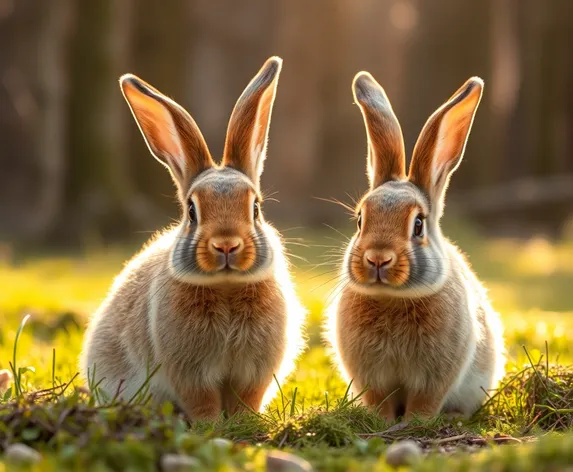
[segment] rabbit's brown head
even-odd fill
[[[449,255],[445,252],[439,223],[443,210],[445,192],[451,175],[461,161],[474,116],[482,95],[483,83],[479,78],[471,78],[427,120],[415,147],[409,171],[406,175],[406,162],[402,131],[385,92],[368,72],[358,73],[353,82],[354,97],[362,112],[366,127],[368,143],[368,174],[371,188],[357,205],[358,228],[349,245],[344,262],[344,271],[353,287],[368,294],[382,294],[412,298],[433,293],[443,285],[449,270]]]
[[[121,77],[120,86],[152,155],[168,168],[176,184],[180,201],[184,211],[178,236],[171,252],[170,266],[175,277],[192,283],[249,282],[267,277],[273,261],[274,233],[264,220],[261,209],[260,179],[266,152],[268,131],[282,60],[276,56],[268,59],[259,72],[251,81],[237,102],[230,118],[222,162],[218,166],[213,160],[201,132],[192,118],[182,107],[134,75],[128,74]]]

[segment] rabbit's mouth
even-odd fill
[[[230,264],[225,264],[213,270],[207,271],[180,270],[176,267],[173,267],[172,275],[177,279],[195,285],[211,285],[240,284],[257,283],[265,280],[273,275],[273,268],[272,264],[267,264],[259,267],[255,270],[251,269],[246,270],[242,270]]]
[[[404,254],[391,250],[375,250],[369,249],[362,253],[354,251],[350,254],[348,269],[351,277],[356,284],[366,288],[384,288],[397,289],[402,287],[407,283],[409,275],[409,264]]]
[[[217,257],[216,266],[215,270],[212,272],[219,273],[234,273],[243,271],[237,263],[237,259],[233,254],[229,254],[225,255],[222,254]]]
[[[273,246],[267,237],[263,234],[252,235],[226,231],[216,235],[208,234],[197,234],[192,237],[179,238],[171,251],[171,261],[172,275],[176,278],[194,284],[254,283],[266,279],[272,275],[273,271],[274,255]]]
[[[378,267],[380,268],[372,268],[375,273],[375,278],[374,283],[376,284],[389,285],[390,283],[388,279],[388,273],[389,271],[383,267]]]
[[[236,274],[240,273],[245,272],[238,267],[232,265],[227,262],[225,262],[225,263],[214,271],[214,273],[225,274]]]
[[[273,274],[273,255],[271,251],[260,254],[236,251],[238,253],[206,254],[201,254],[201,258],[181,257],[174,251],[171,260],[171,273],[176,279],[196,285],[231,284],[255,283],[266,279]]]
[[[366,285],[374,286],[374,287],[378,286],[385,287],[392,287],[397,288],[403,285],[401,281],[391,277],[386,271],[381,274],[379,270],[378,273],[367,282]]]
[[[388,294],[399,293],[404,289],[406,282],[401,276],[401,274],[396,274],[389,270],[374,270],[365,271],[368,273],[362,272],[361,276],[357,277],[355,273],[351,277],[353,286],[359,291],[366,294],[376,295],[377,294]]]
[[[204,272],[213,276],[239,276],[242,274],[246,274],[250,272],[251,264],[242,264],[238,257],[234,257],[232,254],[226,256],[222,255],[215,258],[209,270],[204,270]]]
[[[234,274],[245,273],[253,270],[261,256],[257,248],[251,238],[235,236],[224,236],[220,237],[201,238],[197,243],[194,250],[194,254],[197,268],[199,272],[210,274]]]

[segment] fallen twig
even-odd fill
[[[468,437],[468,433],[463,433],[465,434],[462,434],[450,437],[431,440],[428,441],[428,444],[435,445],[445,444],[445,443],[458,441],[462,439],[464,439]]]

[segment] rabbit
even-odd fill
[[[282,61],[280,57],[270,57],[238,99],[230,118],[221,165],[215,164],[197,124],[182,107],[136,76],[128,73],[120,78],[120,87],[151,154],[168,169],[175,183],[182,211],[179,223],[157,234],[126,266],[114,282],[107,297],[92,318],[86,332],[80,362],[81,373],[92,389],[97,385],[102,398],[118,398],[129,402],[145,385],[155,404],[170,401],[191,420],[214,420],[224,411],[230,415],[242,409],[261,410],[272,398],[278,386],[293,369],[296,358],[304,346],[304,326],[306,311],[297,298],[280,234],[263,218],[260,180],[266,153],[268,132]]]
[[[498,314],[493,310],[484,288],[457,247],[444,237],[440,228],[446,189],[452,174],[460,164],[484,84],[480,78],[472,77],[428,119],[416,143],[408,173],[406,174],[405,150],[401,128],[384,90],[368,72],[360,72],[354,78],[352,87],[355,102],[360,106],[366,127],[368,146],[367,169],[370,188],[356,206],[357,228],[346,249],[341,269],[342,290],[327,308],[325,334],[336,364],[359,402],[376,409],[389,423],[401,417],[407,422],[414,417],[427,418],[442,414],[452,417],[468,418],[480,407],[487,395],[486,391],[495,388],[505,371],[505,356],[503,327]]]

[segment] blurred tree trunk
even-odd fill
[[[547,72],[547,82],[544,87],[547,92],[547,99],[550,103],[547,110],[548,132],[551,143],[551,157],[548,164],[550,174],[564,173],[573,169],[570,165],[573,161],[573,148],[571,144],[573,110],[571,104],[573,93],[571,86],[573,82],[573,60],[571,59],[573,42],[573,31],[570,24],[573,17],[573,1],[559,0],[553,8],[546,9],[548,14],[544,26],[547,39],[544,52],[552,57],[552,65]]]
[[[520,96],[520,122],[523,127],[515,129],[516,135],[512,141],[521,147],[511,152],[520,152],[522,173],[535,176],[557,176],[573,169],[573,148],[571,136],[571,127],[573,123],[573,92],[570,85],[573,80],[573,64],[571,53],[573,42],[573,32],[571,25],[573,14],[573,4],[565,0],[554,1],[550,9],[532,0],[528,0],[520,5],[522,26],[520,44],[524,61],[523,73],[524,81]],[[559,231],[563,220],[571,214],[571,200],[566,199],[547,205],[539,205],[527,208],[529,214],[523,219],[531,226],[536,223],[541,228],[548,228],[554,232]]]
[[[39,107],[35,92],[35,76],[39,30],[41,23],[41,13],[32,0],[24,0],[15,4],[8,4],[0,17],[0,41],[2,45],[0,57],[0,137],[2,141],[2,150],[0,154],[0,238],[11,240],[30,239],[31,235],[23,215],[32,209],[36,202],[36,187],[39,183],[35,162],[34,133]]]
[[[0,72],[2,80],[1,98],[0,113],[4,119],[0,126],[0,133],[6,138],[0,163],[0,198],[2,202],[0,213],[0,232],[10,238],[16,237],[19,243],[41,243],[52,228],[62,208],[63,186],[66,158],[69,55],[69,39],[74,25],[75,7],[73,0],[55,0],[51,2],[23,2],[4,6],[0,39],[5,46],[0,65]]]
[[[141,226],[149,216],[149,205],[137,192],[133,174],[129,162],[128,132],[126,126],[127,115],[118,84],[118,77],[125,72],[131,58],[130,54],[133,18],[136,9],[133,0],[123,0],[119,2],[111,0],[92,0],[80,3],[78,34],[75,43],[73,86],[74,96],[71,125],[71,169],[69,181],[67,230],[74,227],[84,240],[93,238],[122,236]]]
[[[45,9],[43,24],[39,37],[38,66],[40,112],[37,122],[37,161],[42,182],[39,188],[37,203],[27,219],[30,223],[30,231],[37,238],[44,238],[52,229],[63,208],[64,186],[66,166],[68,134],[69,58],[69,45],[75,18],[75,2],[71,0],[51,0]]]
[[[9,4],[4,7],[0,38],[5,47],[0,66],[2,81],[2,94],[6,94],[0,109],[1,116],[8,118],[0,127],[0,133],[8,138],[2,154],[6,157],[6,170],[0,158],[0,175],[8,177],[4,182],[0,178],[2,208],[0,212],[0,232],[11,238],[17,237],[18,243],[42,243],[56,223],[62,210],[63,198],[63,184],[66,168],[69,53],[70,36],[74,25],[75,7],[73,0],[55,0],[51,2],[18,2],[11,11]]]
[[[518,176],[531,175],[535,167],[535,154],[538,148],[539,130],[538,126],[539,112],[542,90],[542,85],[540,81],[540,62],[542,51],[542,40],[539,27],[540,18],[537,3],[526,0],[520,3],[517,11],[519,16],[519,47],[522,58],[522,84],[519,95],[517,108],[513,120],[511,143],[510,155],[514,156],[513,172]]]
[[[330,16],[326,27],[327,39],[325,46],[326,63],[325,78],[322,88],[323,128],[320,153],[316,157],[318,163],[317,172],[313,177],[312,195],[319,198],[336,199],[345,202],[361,194],[367,186],[365,177],[366,159],[366,136],[362,117],[358,108],[353,102],[351,84],[354,74],[360,70],[367,69],[376,74],[370,67],[375,65],[369,61],[367,44],[374,44],[371,27],[373,18],[383,21],[376,13],[375,3],[371,1],[356,3],[351,0],[330,3]],[[319,201],[313,204],[313,223],[318,225],[331,224],[349,216],[344,208],[324,201]],[[333,233],[331,237],[338,239],[339,234]],[[388,1],[381,1],[380,5],[385,5]],[[370,15],[364,13],[370,9]]]

